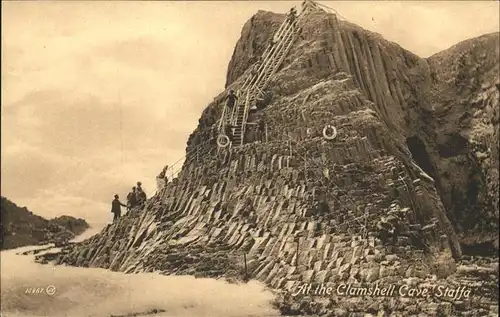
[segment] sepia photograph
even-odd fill
[[[99,0],[1,1],[1,192],[0,317],[412,317],[490,317],[499,315],[499,221],[500,1],[138,1]]]

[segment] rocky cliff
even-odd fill
[[[486,292],[489,298],[498,297],[498,263],[485,257],[472,274],[468,268],[475,260],[466,255],[483,246],[482,255],[491,255],[498,229],[498,168],[498,33],[465,42],[428,59],[423,59],[375,34],[318,9],[306,16],[301,26],[300,35],[269,87],[265,108],[250,115],[250,123],[264,122],[265,134],[255,128],[248,128],[245,145],[228,150],[218,149],[214,139],[215,124],[222,111],[221,93],[202,113],[198,127],[187,141],[187,157],[180,174],[152,199],[143,210],[137,210],[106,228],[99,234],[56,255],[57,262],[88,267],[100,267],[129,272],[157,271],[167,274],[192,274],[198,276],[248,278],[260,280],[274,289],[293,291],[302,283],[337,283],[428,285],[439,281],[452,288],[466,280],[477,296]],[[348,312],[398,311],[407,316],[418,313],[447,316],[469,311],[480,312],[496,311],[495,305],[478,297],[463,304],[435,297],[410,299],[402,297],[334,296],[324,301],[301,296],[282,300],[283,312],[334,312],[335,316],[347,316]],[[244,27],[229,65],[226,89],[239,89],[256,55],[261,53],[285,16],[259,11]],[[392,243],[383,243],[379,238],[378,221],[387,214],[399,214],[404,224],[413,234],[400,236]],[[326,125],[334,125],[339,133],[334,140],[326,140],[321,133]],[[478,276],[487,276],[493,284],[479,289]]]
[[[499,34],[495,33],[462,42],[447,50],[427,59],[431,73],[431,85],[428,90],[422,90],[428,94],[421,106],[413,108],[415,132],[410,140],[413,148],[417,150],[420,146],[422,155],[415,158],[424,167],[428,159],[427,170],[436,180],[440,196],[456,229],[460,233],[465,252],[486,254],[494,249],[498,250],[498,222],[499,216],[498,189],[498,134],[500,85],[499,72],[499,60],[500,52]]]
[[[63,216],[48,220],[44,218],[34,214],[25,207],[19,207],[5,197],[1,197],[1,213],[2,239],[1,246],[2,250],[15,248],[28,245],[32,245],[52,243],[59,245],[64,244],[78,235],[84,232],[89,226],[85,220],[68,216]]]

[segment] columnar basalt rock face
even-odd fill
[[[196,276],[240,277],[245,274],[274,288],[291,290],[301,283],[383,283],[402,282],[415,285],[450,276],[446,283],[460,279],[455,260],[463,254],[456,230],[462,226],[449,221],[450,202],[442,202],[443,195],[450,194],[448,186],[437,178],[447,170],[430,149],[426,161],[416,155],[414,144],[421,144],[422,149],[437,147],[435,126],[423,128],[427,122],[411,123],[427,114],[438,124],[437,118],[430,113],[446,80],[441,84],[431,77],[439,65],[437,56],[425,61],[374,34],[319,10],[310,14],[302,27],[301,34],[270,86],[270,105],[250,116],[252,121],[265,123],[265,134],[252,127],[245,146],[218,150],[215,141],[216,123],[222,111],[221,94],[203,112],[199,125],[188,141],[186,161],[179,176],[148,202],[146,207],[109,226],[100,234],[77,245],[70,246],[59,255],[58,262],[130,272],[159,271],[166,274],[192,274]],[[228,70],[227,89],[238,89],[245,79],[254,54],[261,53],[283,16],[260,11],[244,28]],[[393,245],[385,245],[378,239],[376,223],[390,212],[404,213],[403,222],[418,234],[399,237]],[[382,298],[376,301],[335,297],[334,307],[348,311],[379,311],[378,305],[390,305],[393,311],[404,311],[405,302]],[[413,310],[435,316],[437,311],[448,312],[451,308],[441,303],[421,300],[408,304]],[[481,90],[487,114],[497,110],[491,122],[498,125],[498,104],[491,100],[493,92],[489,86]],[[488,160],[476,166],[485,173],[498,166],[498,156],[491,155]],[[327,140],[322,136],[325,125],[335,125],[338,135],[334,140]],[[491,179],[489,185],[479,189],[484,196],[496,186]],[[468,135],[486,135],[475,130]]]

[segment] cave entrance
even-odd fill
[[[406,139],[406,141],[408,148],[411,153],[413,158],[420,167],[426,173],[434,179],[436,179],[436,173],[428,153],[423,142],[416,136],[413,136]]]

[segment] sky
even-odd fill
[[[139,179],[149,194],[155,190],[155,177],[164,165],[172,163],[183,157],[187,137],[196,128],[201,112],[210,101],[224,89],[227,67],[243,26],[259,9],[283,13],[293,6],[300,7],[300,1],[226,1],[128,2],[112,1],[30,1],[26,2],[2,1],[1,136],[1,194],[21,206],[26,206],[35,213],[50,218],[64,214],[82,217],[97,227],[111,220],[110,203],[116,192],[124,202],[126,194]],[[499,30],[499,3],[494,1],[399,2],[339,1],[320,1],[336,10],[345,19],[377,33],[422,57],[428,57],[463,40]]]

